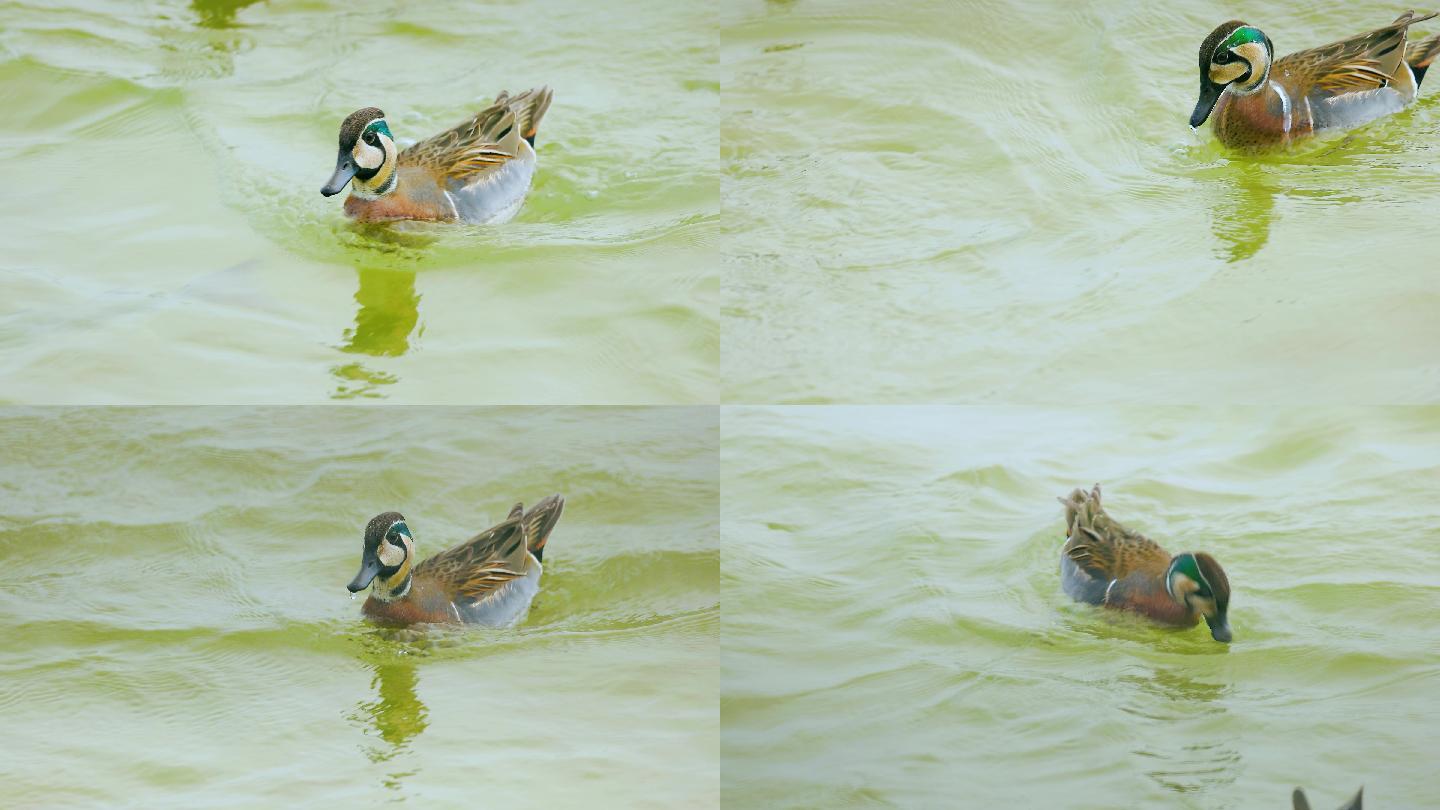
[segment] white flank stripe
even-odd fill
[[[1283,131],[1288,134],[1291,130],[1292,118],[1292,114],[1291,103],[1288,95],[1278,82],[1272,82],[1271,85],[1274,90],[1281,100],[1283,117]]]

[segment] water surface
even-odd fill
[[[718,506],[714,409],[526,411],[522,410],[317,408],[53,409],[0,412],[5,461],[0,467],[0,619],[6,628],[0,651],[6,808],[137,807],[378,806],[397,799],[422,807],[715,807],[718,803]],[[366,624],[344,587],[359,566],[363,526],[378,511],[403,510],[425,557],[501,520],[515,500],[533,502],[554,491],[566,495],[566,509],[547,546],[541,590],[526,621],[517,627],[396,633]]]
[[[1440,296],[1433,271],[1440,189],[1440,86],[1433,74],[1416,107],[1307,154],[1259,160],[1232,157],[1187,125],[1198,92],[1197,45],[1222,20],[1238,16],[1264,29],[1282,54],[1332,41],[1391,22],[1405,5],[1371,1],[1338,4],[1167,2],[1164,7],[1113,0],[939,0],[884,4],[846,0],[738,1],[722,11],[723,395],[730,402],[1200,403],[1428,403],[1440,396]],[[1440,30],[1433,20],[1416,29],[1425,36]]]
[[[716,397],[718,280],[714,246],[719,210],[716,156],[719,91],[714,10],[706,4],[650,2],[590,3],[179,2],[84,2],[0,2],[0,80],[7,193],[0,195],[0,379],[0,400],[27,403],[296,403],[362,399],[455,404],[711,403]],[[536,183],[519,218],[505,226],[353,227],[318,190],[333,170],[338,122],[360,106],[381,106],[402,144],[430,136],[486,106],[502,88],[517,91],[540,84],[552,85],[556,100],[541,125]]]
[[[831,408],[728,409],[723,418],[722,753],[725,804],[737,807],[1043,807],[1288,808],[1292,787],[1304,785],[1317,809],[1337,806],[1364,783],[1367,808],[1429,808],[1437,795],[1429,736],[1440,715],[1439,538],[1434,517],[1440,482],[1440,411],[1433,409],[1107,409]],[[1057,496],[1101,481],[1110,514],[1175,551],[1207,550],[1223,563],[1232,584],[1233,645],[1215,643],[1203,627],[1175,631],[1071,601],[1060,590],[1058,561],[1064,530]]]

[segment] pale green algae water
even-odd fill
[[[715,8],[709,4],[632,1],[599,3],[182,2],[0,2],[0,150],[5,154],[4,194],[0,196],[0,401],[31,403],[299,403],[370,397],[409,403],[500,404],[681,404],[715,402],[717,394],[718,67]],[[429,137],[485,107],[502,88],[513,92],[541,84],[553,86],[556,100],[540,127],[538,179],[519,218],[504,227],[354,228],[319,190],[333,170],[339,121],[359,106],[381,106],[402,143]]]
[[[7,410],[0,414],[0,555],[6,579],[0,594],[0,733],[5,740],[0,805],[9,808],[106,807],[378,807],[399,799],[419,807],[712,807],[718,805],[718,496],[715,409],[205,408]],[[345,587],[358,566],[364,524],[380,510],[403,510],[426,557],[502,519],[515,499],[532,502],[555,491],[566,495],[566,510],[547,547],[542,588],[527,621],[514,629],[456,629],[397,634],[365,623]]]
[[[1440,85],[1407,112],[1292,155],[1237,160],[1185,126],[1197,89],[1195,46],[1221,19],[1240,16],[1268,31],[1281,54],[1387,23],[1404,7],[1369,1],[1320,7],[1196,3],[788,0],[707,2],[11,2],[1,1],[0,404],[331,403],[313,408],[0,409],[0,621],[1,807],[285,806],[716,807],[807,807],[1285,808],[1296,784],[1323,810],[1363,785],[1378,809],[1434,806],[1432,735],[1440,716],[1439,413],[1440,381],[1436,221],[1440,211]],[[357,106],[382,106],[402,144],[450,126],[494,97],[545,82],[557,95],[539,133],[539,175],[523,212],[505,227],[354,227],[317,191],[332,169],[337,122]],[[366,625],[343,589],[357,566],[363,523],[378,510],[404,510],[428,555],[555,490],[568,498],[534,611],[519,628],[392,632]],[[1234,582],[1232,646],[1069,602],[1058,586],[1059,494],[1100,481],[1113,514],[1175,550],[1210,550]],[[896,407],[549,409],[550,405],[713,403],[896,403]],[[378,412],[333,408],[335,401],[387,403]],[[419,402],[540,408],[413,408]]]
[[[1290,789],[1305,785],[1316,809],[1336,807],[1364,783],[1367,809],[1434,807],[1437,795],[1432,738],[1440,692],[1440,538],[1434,515],[1440,484],[1440,409],[1113,408],[1115,409],[839,408],[728,409],[723,416],[722,743],[726,807],[838,807],[1289,808]],[[1222,562],[1231,580],[1233,645],[1218,644],[1203,627],[1178,632],[1070,601],[1059,588],[1058,557],[1065,533],[1056,496],[1097,482],[1103,484],[1109,512],[1172,550],[1208,550]]]
[[[840,2],[832,0],[738,0],[722,5],[723,395],[727,402],[998,403],[1430,403],[1440,392],[1440,292],[1435,275],[1440,183],[1440,82],[1433,73],[1412,109],[1301,156],[1235,159],[1187,126],[1198,92],[1197,46],[1218,22],[1238,17],[1263,28],[1283,55],[1391,22],[1407,5],[1373,1],[1318,4],[1171,2],[1160,4],[1115,0]],[[1434,20],[1417,27],[1417,35],[1440,31]]]

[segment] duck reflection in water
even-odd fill
[[[388,762],[409,750],[410,742],[421,734],[428,726],[428,710],[417,694],[418,675],[415,661],[406,660],[373,663],[374,675],[371,685],[376,691],[376,699],[359,703],[351,719],[363,725],[368,733],[372,730],[383,744],[366,745],[365,755],[373,762]],[[414,775],[418,771],[386,768],[381,783],[388,789],[399,790],[404,779]]]
[[[358,272],[359,286],[354,298],[358,305],[354,327],[344,331],[340,348],[342,352],[373,357],[399,357],[411,349],[411,335],[423,335],[423,326],[417,331],[420,297],[415,288],[416,276],[414,271],[371,268],[359,268]],[[359,362],[341,364],[331,370],[340,383],[333,398],[380,397],[379,387],[397,382],[398,377],[369,369]]]
[[[1230,264],[1251,258],[1259,252],[1268,241],[1274,216],[1276,190],[1259,166],[1228,165],[1225,179],[1230,188],[1212,211],[1212,229],[1221,258]]]
[[[1229,690],[1224,684],[1206,682],[1193,678],[1185,668],[1156,669],[1144,675],[1121,675],[1121,680],[1144,692],[1152,699],[1176,702],[1190,706],[1221,700]],[[1223,713],[1224,708],[1216,707],[1214,712]]]
[[[239,11],[251,5],[257,4],[260,0],[192,0],[191,8],[199,16],[199,23],[202,27],[214,29],[224,29],[236,27],[236,16]]]

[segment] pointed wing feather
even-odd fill
[[[524,519],[526,542],[528,547],[537,560],[543,559],[543,551],[549,536],[560,517],[564,506],[564,499],[558,493],[543,499],[524,514]]]
[[[519,155],[522,139],[533,139],[540,119],[548,107],[551,94],[548,87],[525,91],[514,97],[502,91],[493,104],[451,129],[411,146],[401,154],[401,163],[427,168],[438,177],[466,185]]]
[[[1317,87],[1335,94],[1351,92],[1360,92],[1377,89],[1387,86],[1391,79],[1392,74],[1384,71],[1377,60],[1358,60],[1341,66],[1335,70],[1321,77],[1317,82]]]
[[[1404,61],[1408,26],[1432,18],[1435,14],[1416,17],[1413,11],[1407,11],[1388,26],[1334,43],[1289,54],[1276,61],[1273,69],[1281,76],[1287,75],[1298,84],[1314,83],[1319,88],[1333,94],[1368,91],[1388,86]]]
[[[517,504],[505,521],[458,545],[425,560],[417,566],[416,573],[427,575],[444,584],[448,590],[477,601],[482,600],[510,581],[525,576],[529,569],[529,558],[523,525],[523,508]]]
[[[1077,489],[1067,498],[1060,499],[1066,508],[1067,531],[1068,539],[1063,551],[1078,566],[1094,577],[1104,580],[1121,579],[1135,572],[1157,573],[1162,576],[1169,566],[1170,556],[1161,546],[1143,535],[1128,529],[1108,516],[1101,504],[1099,484],[1089,494]]]
[[[1413,69],[1426,69],[1440,53],[1440,33],[1422,41],[1407,45],[1405,60]]]

